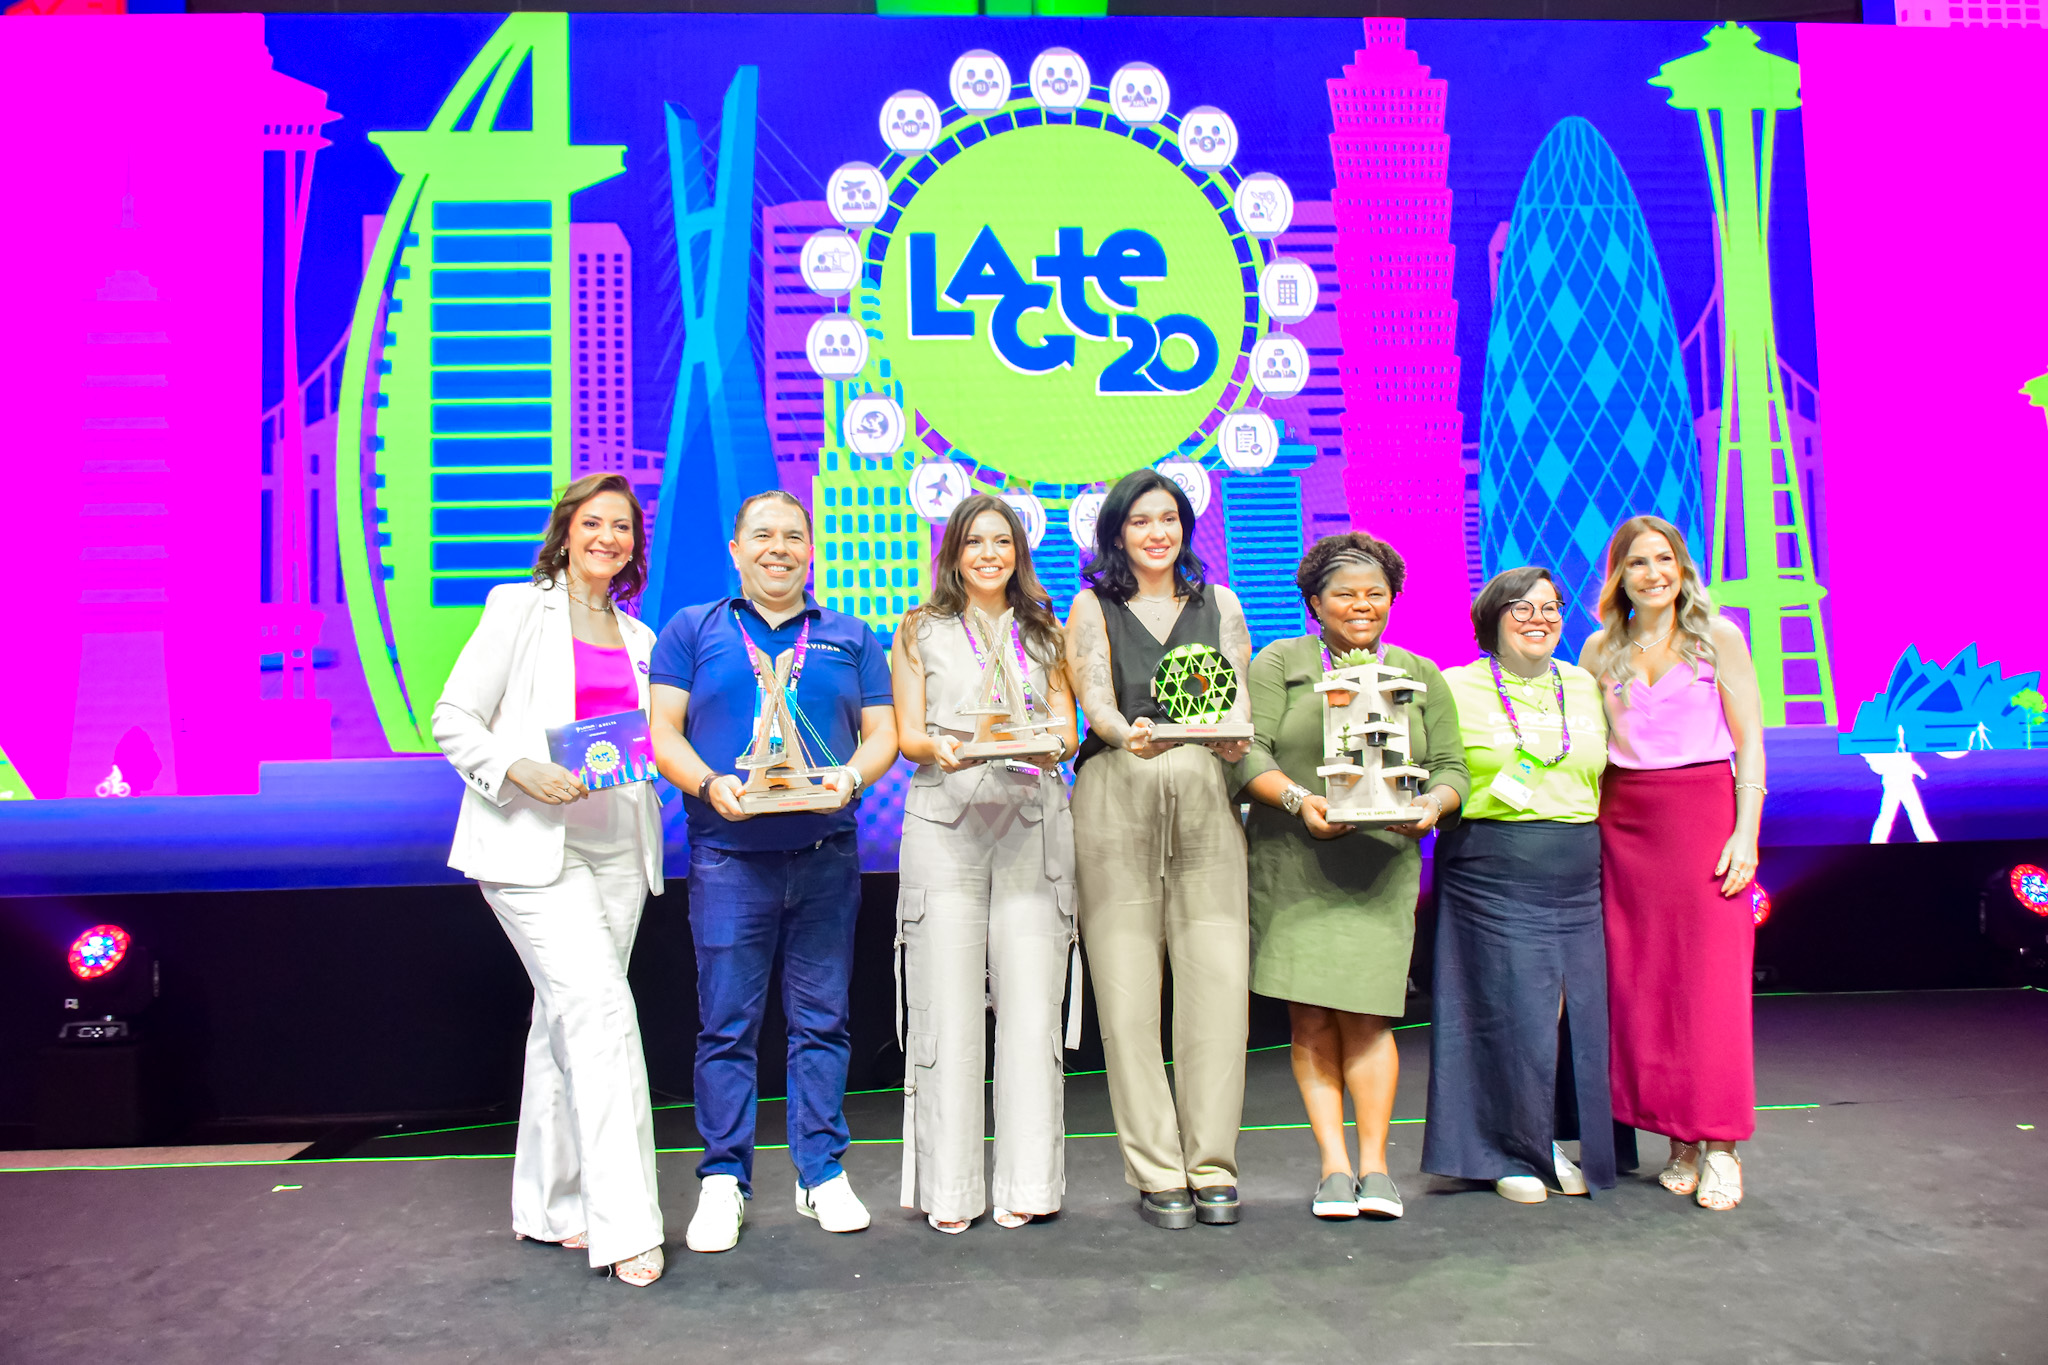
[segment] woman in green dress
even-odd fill
[[[1248,830],[1253,992],[1289,1001],[1292,1066],[1320,1153],[1322,1175],[1311,1208],[1320,1218],[1401,1217],[1401,1197],[1387,1170],[1386,1147],[1400,1065],[1390,1026],[1404,1011],[1420,877],[1419,839],[1466,799],[1468,779],[1455,702],[1434,662],[1383,642],[1391,606],[1403,586],[1406,565],[1393,547],[1362,532],[1319,539],[1300,563],[1296,581],[1320,633],[1270,643],[1249,668],[1249,691],[1256,736],[1237,773],[1241,794],[1252,801]],[[1427,812],[1413,823],[1373,829],[1330,823],[1317,769],[1323,762],[1323,696],[1315,691],[1332,659],[1365,650],[1419,682],[1411,716],[1411,762],[1430,773],[1416,802]],[[1348,1089],[1355,1111],[1359,1153],[1355,1169],[1344,1136],[1344,1098]]]

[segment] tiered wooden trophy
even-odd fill
[[[967,760],[1029,759],[1057,755],[1065,749],[1062,739],[1045,732],[1054,727],[1049,712],[1045,720],[1033,720],[1013,636],[1014,612],[1006,609],[992,625],[980,608],[971,608],[964,623],[981,645],[982,676],[975,704],[962,709],[961,715],[977,717],[975,739],[959,746],[958,757]]]
[[[1255,730],[1249,721],[1224,720],[1237,700],[1238,682],[1235,668],[1219,650],[1204,644],[1187,644],[1168,651],[1162,659],[1152,684],[1153,695],[1172,720],[1152,725],[1151,736],[1153,742],[1213,744],[1250,738]]]
[[[761,706],[751,747],[734,765],[750,774],[739,795],[740,808],[750,815],[836,809],[845,801],[843,794],[828,787],[819,779],[841,772],[837,767],[813,767],[788,700],[788,682],[795,651],[783,651],[770,666],[765,656],[748,640],[758,680],[772,676],[776,685],[762,688]]]
[[[1414,803],[1429,775],[1426,769],[1412,764],[1412,702],[1424,684],[1360,651],[1344,657],[1315,687],[1324,697],[1324,763],[1316,770],[1325,780],[1329,822],[1367,827],[1405,824],[1426,817],[1427,809]]]

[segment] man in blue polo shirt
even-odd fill
[[[695,1062],[695,1115],[705,1145],[698,1207],[685,1239],[691,1250],[715,1253],[735,1246],[751,1189],[757,1098],[757,1044],[772,970],[780,950],[788,1034],[787,1123],[799,1211],[833,1232],[861,1231],[870,1220],[839,1162],[851,1142],[843,1104],[849,1061],[849,982],[860,890],[855,807],[861,789],[887,772],[898,755],[889,662],[875,633],[859,619],[823,609],[804,589],[813,553],[809,515],[791,495],[773,490],[743,502],[729,547],[743,595],[683,609],[662,630],[650,663],[652,733],[659,771],[685,794],[690,848],[689,911],[697,956],[700,1029]],[[790,709],[814,765],[840,769],[824,781],[840,798],[836,809],[750,816],[741,809],[735,764],[752,746],[763,699],[748,641],[770,662],[791,650]]]

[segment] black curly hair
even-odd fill
[[[1320,595],[1338,569],[1369,563],[1379,566],[1386,579],[1390,590],[1397,598],[1405,582],[1405,561],[1393,546],[1366,533],[1355,531],[1319,538],[1303,557],[1297,570],[1296,583],[1305,604],[1312,605],[1312,599]]]

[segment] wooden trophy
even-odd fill
[[[1250,738],[1255,730],[1250,721],[1226,720],[1237,698],[1238,684],[1236,671],[1221,651],[1204,644],[1188,644],[1166,652],[1152,682],[1152,694],[1171,719],[1152,726],[1152,740],[1162,743],[1218,743]]]
[[[1381,827],[1412,822],[1426,817],[1428,808],[1415,803],[1429,772],[1411,762],[1414,723],[1411,703],[1424,684],[1362,652],[1346,657],[1315,686],[1324,697],[1324,763],[1316,771],[1326,781],[1327,819],[1333,823]]]
[[[770,666],[765,656],[749,640],[748,647],[759,683],[772,678],[774,685],[761,687],[762,705],[750,750],[736,761],[736,768],[750,773],[739,795],[740,808],[750,815],[837,809],[844,797],[818,779],[840,772],[840,768],[812,766],[788,699],[788,682],[795,651],[784,651]]]
[[[965,760],[1051,757],[1064,751],[1064,742],[1047,731],[1054,727],[1052,720],[1034,721],[1013,637],[1014,612],[1006,609],[992,626],[980,608],[971,608],[963,624],[981,644],[982,677],[975,704],[962,709],[960,714],[977,718],[974,740],[959,746],[958,756]]]

